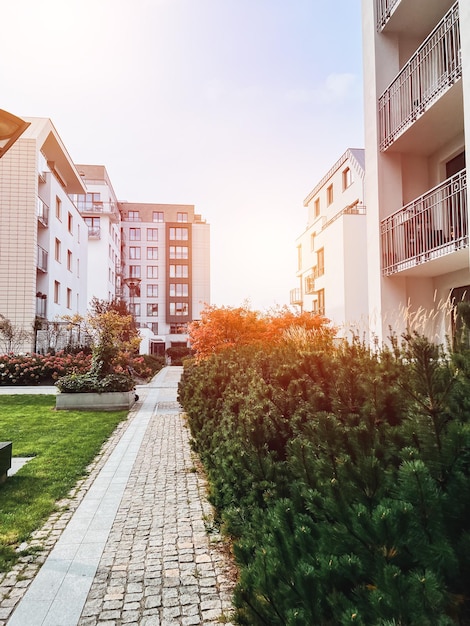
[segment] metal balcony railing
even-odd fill
[[[380,150],[385,151],[401,133],[407,128],[460,77],[462,72],[459,15],[457,1],[403,68],[395,79],[379,99]]]
[[[38,220],[43,226],[47,227],[48,225],[49,208],[43,201],[43,200],[38,197],[37,200],[37,216]]]
[[[295,288],[291,290],[290,291],[290,303],[291,305],[302,304],[302,300],[301,289],[299,288]]]
[[[37,269],[43,272],[47,272],[48,266],[48,253],[45,249],[38,245],[37,246]]]
[[[468,221],[466,170],[463,170],[405,206],[381,222],[382,273],[386,276],[399,272],[440,257],[469,246]]]
[[[392,11],[395,6],[401,0],[376,0],[377,29],[379,31],[384,27],[390,17]]]

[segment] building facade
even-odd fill
[[[122,220],[122,226],[123,296],[136,320],[142,337],[141,352],[163,354],[166,348],[188,345],[187,324],[200,316],[200,312],[210,301],[210,226],[196,213],[193,205],[152,204],[123,202],[119,204]]]
[[[86,224],[69,196],[85,192],[84,184],[51,121],[45,118],[24,118],[31,124],[20,138],[0,161],[0,313],[11,322],[15,330],[15,339],[10,348],[16,352],[59,348],[69,341],[68,332],[60,320],[64,315],[85,314],[87,309],[87,255],[88,241]]]
[[[371,334],[385,341],[391,326],[399,334],[410,327],[423,331],[434,340],[444,341],[453,331],[453,316],[448,312],[453,302],[470,297],[468,195],[466,176],[466,140],[470,130],[470,5],[467,1],[443,0],[362,0],[364,73],[367,229],[369,314]]]
[[[326,316],[338,330],[338,335],[348,334],[348,329],[362,330],[368,314],[367,281],[366,212],[364,204],[364,149],[348,149],[319,182],[303,202],[308,212],[306,229],[296,241],[298,263],[297,276],[300,285],[290,292],[290,303],[301,307],[301,311],[310,311]]]
[[[164,354],[166,348],[188,344],[187,324],[197,318],[205,305],[210,303],[210,227],[195,211],[193,205],[136,204],[119,203],[105,167],[100,165],[74,165],[51,120],[44,118],[24,118],[31,124],[0,161],[0,314],[14,326],[16,338],[8,345],[0,345],[0,352],[23,352],[56,350],[80,340],[74,330],[75,326],[65,321],[63,317],[86,316],[93,299],[108,301],[122,298],[127,302],[142,335],[141,353]]]
[[[86,188],[86,193],[73,194],[72,198],[87,226],[88,240],[87,301],[89,305],[93,298],[100,300],[109,301],[121,296],[121,276],[122,272],[121,261],[121,218],[118,206],[118,201],[105,167],[101,165],[77,165],[77,169]]]

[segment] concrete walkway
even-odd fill
[[[167,366],[148,385],[140,387],[138,409],[131,415],[116,444],[89,486],[39,571],[5,623],[9,626],[164,626],[217,625],[230,623],[233,582],[233,567],[218,533],[211,533],[212,510],[206,499],[204,478],[196,469],[189,443],[189,434],[176,399],[178,382],[183,368]]]

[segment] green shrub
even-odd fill
[[[62,377],[57,381],[56,385],[61,392],[68,393],[88,393],[93,392],[97,393],[110,392],[129,391],[133,389],[135,385],[133,378],[128,375],[119,373],[108,374],[103,377],[97,376],[94,372],[89,372],[84,374],[72,374]]]

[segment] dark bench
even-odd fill
[[[7,471],[11,468],[12,450],[12,442],[0,442],[0,484],[5,482],[7,478]]]

